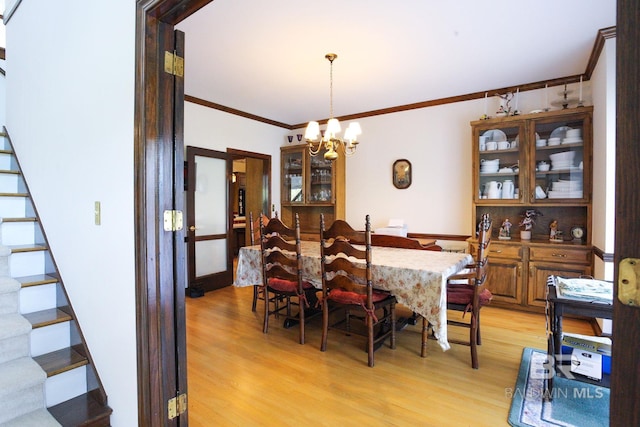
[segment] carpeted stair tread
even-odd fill
[[[38,364],[34,360],[29,357],[24,357],[16,359],[0,364],[0,402],[6,398],[5,394],[14,394],[20,390],[29,388],[39,384],[43,384],[46,378],[46,374]]]
[[[21,315],[17,313],[11,313],[7,314],[0,315],[0,324],[3,326],[0,329],[0,340],[8,339],[13,337],[30,333],[31,329],[31,323],[25,318]]]
[[[26,414],[0,425],[0,427],[59,427],[61,426],[49,412],[45,409],[40,409]]]
[[[0,245],[0,257],[6,257],[10,255],[11,254],[11,250],[8,246],[4,245]]]
[[[21,287],[20,282],[10,277],[0,277],[0,294],[10,293],[13,292],[17,292],[20,288]]]
[[[49,408],[49,411],[62,426],[77,426],[81,425],[106,426],[110,426],[109,418],[112,410],[108,405],[102,404],[93,397],[91,393],[84,394]]]

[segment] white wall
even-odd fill
[[[608,253],[613,253],[614,249],[615,223],[615,159],[616,137],[616,88],[615,84],[616,38],[607,39],[592,76],[593,94],[594,103],[599,107],[594,109],[594,133],[593,166],[594,172],[592,241],[595,246]],[[594,277],[613,281],[613,263],[605,263],[596,257]]]
[[[288,130],[282,128],[251,120],[189,102],[185,102],[185,109],[184,138],[185,146],[192,146],[220,151],[225,151],[229,148],[271,155],[272,181],[272,201],[276,206],[276,210],[280,211],[280,157],[279,142],[284,139],[284,135],[288,134]]]
[[[114,411],[111,420],[114,427],[137,425],[137,391],[134,252],[133,160],[135,49],[135,2],[130,0],[94,0],[89,8],[85,1],[68,0],[63,2],[23,1],[7,25],[7,60],[7,126],[65,284]],[[94,225],[94,201],[102,202],[102,226]]]

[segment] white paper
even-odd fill
[[[389,220],[388,227],[395,227],[402,228],[404,225],[404,220],[402,219],[393,218]]]
[[[571,357],[571,372],[587,376],[599,380],[602,378],[602,355],[574,348]]]

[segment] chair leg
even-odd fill
[[[324,300],[322,303],[322,330],[321,347],[321,351],[326,351],[327,342],[328,328],[329,316],[329,312],[328,301]]]
[[[475,314],[472,314],[471,320],[470,335],[470,345],[472,364],[472,369],[478,369],[479,366],[478,361],[477,348],[478,326],[478,320]]]
[[[299,296],[298,295],[299,315],[299,341],[300,345],[305,343],[305,315],[304,304],[303,299]]]
[[[477,345],[481,345],[481,341],[480,324],[480,313],[478,310],[477,317]]]
[[[373,368],[374,364],[374,331],[373,318],[367,313],[366,318],[368,333],[367,345],[368,361],[368,366]]]
[[[425,317],[422,317],[422,334],[421,353],[421,357],[426,357],[427,350],[428,332],[428,323]]]
[[[396,346],[396,321],[397,323],[395,305],[394,303],[390,308],[391,320],[391,337],[390,348],[395,350]]]
[[[264,302],[264,307],[265,307],[264,311],[264,315],[263,332],[265,335],[268,331],[268,324],[270,312],[269,311],[269,292],[266,286],[263,290]]]

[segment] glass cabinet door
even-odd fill
[[[327,150],[323,150],[315,156],[311,156],[309,164],[310,164],[308,176],[309,176],[309,203],[331,203],[333,199],[333,162],[324,158],[324,152]]]
[[[570,119],[561,121],[556,120],[536,122],[535,126],[536,138],[534,161],[530,166],[534,169],[530,172],[535,178],[532,183],[532,201],[543,202],[551,202],[562,201],[571,202],[582,201],[589,196],[582,191],[585,186],[583,171],[585,167],[584,144],[583,135],[588,134],[585,130],[585,123],[583,118],[579,117],[574,120]]]
[[[479,130],[476,136],[476,148],[479,165],[476,180],[477,185],[474,197],[477,201],[491,203],[518,203],[522,200],[520,191],[522,187],[521,178],[522,149],[524,145],[521,140],[524,133],[522,128],[516,124],[512,124],[511,127],[504,127]]]
[[[296,203],[304,203],[304,181],[303,177],[304,157],[304,150],[296,151],[283,152],[282,155],[282,191],[281,197],[283,202]]]

